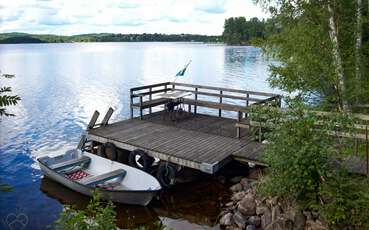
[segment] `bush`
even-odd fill
[[[110,201],[106,204],[102,204],[99,193],[95,192],[87,207],[85,211],[76,209],[70,206],[65,206],[65,207],[58,220],[54,224],[55,229],[75,230],[106,230],[117,229],[116,222],[116,214],[114,210],[114,204]]]
[[[348,174],[341,166],[340,160],[349,154],[353,154],[352,141],[340,139],[332,135],[332,131],[342,131],[350,133],[353,129],[354,120],[348,114],[336,114],[323,118],[300,102],[288,101],[290,110],[278,111],[272,108],[255,109],[253,119],[259,120],[268,126],[269,133],[265,134],[268,141],[265,151],[265,159],[269,166],[267,175],[259,187],[260,192],[266,196],[277,196],[284,199],[296,200],[301,208],[318,211],[332,229],[369,229],[369,181],[365,178]],[[267,118],[272,114],[272,119]]]

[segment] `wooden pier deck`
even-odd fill
[[[143,119],[135,118],[113,123],[106,126],[90,129],[88,132],[89,139],[101,143],[111,142],[119,148],[125,149],[131,151],[137,149],[141,149],[151,156],[180,165],[200,170],[207,173],[213,174],[233,158],[262,165],[262,144],[254,140],[250,133],[245,130],[242,133],[241,138],[236,138],[235,119],[183,112],[175,122],[171,120],[167,112],[161,111],[145,115],[144,114]]]

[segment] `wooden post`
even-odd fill
[[[130,118],[133,119],[133,106],[132,108],[133,102],[133,94],[132,96],[133,93],[131,89],[130,91]]]
[[[194,110],[194,114],[197,114],[197,107],[198,93],[198,89],[196,86],[195,91],[195,101]]]
[[[222,111],[223,110],[219,109],[219,113],[218,116],[221,117],[222,115]],[[222,96],[220,96],[219,99],[219,103],[222,103]],[[224,94],[223,93],[222,89],[221,91],[220,89],[220,95]]]
[[[149,90],[150,94],[149,95],[149,100],[151,103],[152,99],[152,89],[150,86]],[[150,105],[149,110],[149,114],[153,113],[152,112],[152,108]]]
[[[250,106],[249,105],[249,93],[247,93],[246,96],[247,100],[246,98],[246,107]],[[245,113],[245,118],[249,117],[248,116],[248,113]]]
[[[143,116],[143,111],[142,107],[143,101],[143,97],[141,94],[140,99],[140,120],[142,120]]]
[[[237,122],[239,123],[241,120],[242,116],[242,112],[240,110],[238,113]],[[241,138],[240,127],[237,127],[237,138]]]

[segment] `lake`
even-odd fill
[[[63,208],[63,204],[75,204],[83,209],[89,199],[72,191],[48,179],[43,177],[35,159],[43,155],[62,153],[67,149],[75,147],[94,110],[104,113],[110,106],[116,109],[111,120],[115,121],[129,117],[129,88],[145,84],[172,81],[176,73],[190,60],[192,61],[184,77],[180,77],[177,81],[181,82],[278,93],[278,91],[270,89],[267,83],[269,61],[258,48],[202,44],[195,43],[93,43],[0,45],[0,68],[3,73],[15,74],[17,78],[1,80],[1,85],[12,86],[14,93],[18,94],[22,99],[16,107],[9,109],[16,117],[0,118],[0,183],[10,184],[13,188],[11,192],[0,192],[0,229],[7,228],[10,218],[24,213],[27,221],[27,229],[44,229],[55,221]],[[121,227],[129,228],[145,225],[149,228],[155,223],[160,222],[174,229],[217,228],[216,220],[219,210],[219,202],[227,193],[227,188],[213,178],[205,182],[195,182],[188,185],[179,185],[163,194],[160,201],[156,200],[146,208],[141,207],[117,205],[118,222]]]

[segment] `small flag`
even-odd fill
[[[191,62],[191,59],[187,65],[185,65],[185,67],[176,74],[176,77],[180,76],[184,76],[185,73],[187,68]]]

